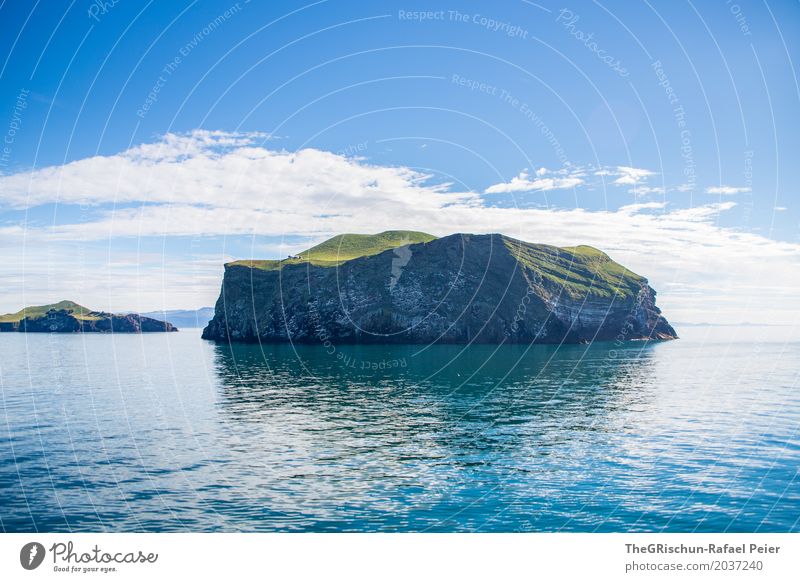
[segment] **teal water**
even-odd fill
[[[571,346],[368,346],[218,346],[200,339],[198,330],[140,336],[0,334],[0,526],[5,531],[671,531],[800,531],[800,394],[798,390],[800,343],[790,336],[754,341],[749,330],[686,328],[680,341],[654,344]]]

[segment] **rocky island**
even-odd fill
[[[0,332],[85,333],[91,332],[126,333],[157,332],[170,332],[179,331],[172,324],[136,314],[115,314],[91,310],[71,301],[61,301],[55,304],[27,307],[16,313],[0,316]]]
[[[304,252],[280,261],[237,261],[227,264],[214,317],[203,332],[203,338],[219,341],[324,343],[503,343],[581,343],[606,340],[672,340],[678,337],[655,303],[656,293],[645,278],[618,264],[601,251],[589,246],[561,247],[529,243],[498,234],[455,234],[440,238],[412,231],[390,231],[374,235],[339,235]]]

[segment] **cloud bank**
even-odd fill
[[[735,208],[732,201],[687,208],[672,207],[665,202],[644,202],[602,212],[582,209],[509,208],[493,206],[478,193],[454,191],[450,183],[434,183],[431,176],[406,167],[381,166],[312,148],[293,152],[271,149],[268,135],[197,131],[182,135],[170,134],[155,143],[138,146],[123,152],[0,177],[0,211],[50,205],[84,205],[90,218],[80,221],[61,220],[45,227],[6,222],[0,228],[0,243],[15,256],[0,267],[0,290],[17,308],[22,295],[31,302],[65,298],[75,289],[99,301],[91,307],[114,309],[151,309],[208,306],[218,293],[222,262],[231,259],[225,244],[226,237],[249,235],[258,243],[259,238],[292,236],[296,246],[306,246],[339,232],[377,232],[388,229],[415,229],[442,235],[458,232],[501,232],[520,239],[558,245],[591,244],[609,253],[613,258],[650,279],[670,320],[695,321],[787,323],[796,320],[794,300],[800,281],[800,246],[716,225],[718,216]],[[509,182],[487,186],[486,194],[582,187],[588,174],[612,177],[618,185],[637,185],[656,173],[624,166],[593,171],[521,173]],[[218,249],[198,254],[170,250],[142,261],[134,251],[121,260],[111,249],[122,239],[205,237],[218,236]],[[125,264],[135,284],[119,278]],[[84,250],[78,253],[60,253],[65,244]],[[107,244],[106,259],[99,251]],[[251,256],[264,257],[258,249]]]
[[[710,187],[706,188],[705,192],[709,194],[726,195],[732,195],[740,193],[747,193],[751,191],[752,188],[746,187],[717,186],[719,187]]]
[[[485,189],[485,193],[489,194],[538,191],[548,191],[562,189],[569,189],[584,184],[583,178],[578,175],[559,177],[542,177],[548,172],[544,168],[537,171],[537,178],[531,179],[526,171],[524,171],[510,181],[505,183],[500,183],[492,185]]]

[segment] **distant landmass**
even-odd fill
[[[677,334],[655,305],[656,293],[645,278],[616,263],[603,252],[590,246],[562,247],[529,243],[498,234],[456,234],[440,238],[414,231],[388,231],[374,235],[342,234],[299,254],[283,260],[243,260],[226,264],[221,294],[217,302],[213,319],[203,331],[203,338],[219,341],[319,343],[329,345],[340,343],[583,343],[595,340],[676,340]]]
[[[89,309],[71,301],[64,300],[54,304],[27,307],[15,313],[0,316],[0,332],[82,333],[95,332],[131,333],[152,332],[173,332],[178,330],[173,324],[137,314],[113,314]]]
[[[214,307],[205,307],[195,310],[173,310],[145,312],[140,315],[157,320],[168,322],[180,328],[204,328],[214,316]]]

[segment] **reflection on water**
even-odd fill
[[[7,434],[0,432],[0,517],[5,530],[484,531],[795,531],[800,510],[800,488],[794,480],[800,458],[800,404],[795,387],[800,344],[782,343],[762,346],[684,341],[656,344],[572,346],[369,346],[213,345],[184,332],[160,336],[85,338],[53,336],[23,342],[0,336],[11,362],[40,361],[43,365],[1,369]]]

